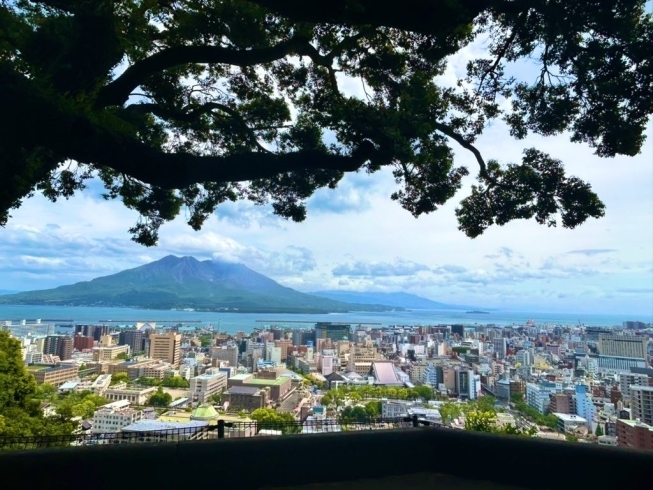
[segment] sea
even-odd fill
[[[523,325],[530,321],[540,325],[621,327],[624,321],[640,321],[651,323],[653,318],[639,315],[551,313],[492,310],[487,313],[468,313],[464,311],[434,310],[418,310],[387,312],[363,312],[316,314],[280,314],[217,312],[202,312],[183,310],[155,310],[107,307],[0,305],[0,322],[26,320],[28,324],[37,319],[44,323],[57,324],[56,331],[64,333],[71,328],[62,325],[81,324],[105,324],[121,326],[133,325],[137,322],[154,322],[162,326],[181,324],[184,330],[192,330],[198,327],[212,327],[217,331],[233,334],[239,331],[248,333],[257,328],[272,326],[295,328],[308,328],[317,322],[335,322],[379,328],[395,325],[412,325],[463,324],[467,326],[488,325],[504,326]]]

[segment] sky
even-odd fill
[[[283,284],[304,292],[324,290],[404,291],[442,302],[521,311],[584,313],[621,313],[646,321],[653,319],[653,123],[648,126],[646,143],[641,154],[635,157],[599,158],[586,145],[571,143],[568,135],[546,138],[531,136],[521,141],[512,139],[503,123],[494,123],[475,144],[487,160],[519,162],[524,148],[535,147],[563,161],[568,173],[589,181],[607,207],[604,219],[592,219],[576,229],[548,228],[531,221],[512,222],[502,227],[492,227],[475,240],[458,231],[454,209],[469,192],[473,177],[450,202],[433,213],[416,219],[388,197],[397,187],[389,170],[370,175],[360,173],[347,175],[337,190],[320,190],[309,200],[307,221],[297,224],[273,216],[270,209],[245,202],[223,204],[199,233],[186,226],[183,215],[161,229],[159,246],[149,249],[131,242],[127,229],[135,224],[137,216],[118,201],[103,201],[99,184],[93,182],[87,192],[53,204],[38,195],[13,212],[7,227],[0,230],[0,290],[19,291],[50,288],[114,273],[173,254],[239,262]],[[464,73],[465,62],[484,53],[482,41],[466,48],[453,57],[440,83],[451,84]],[[472,155],[455,145],[456,165],[466,165],[474,175],[478,169]],[[363,95],[360,82],[341,78],[341,88],[345,93]]]

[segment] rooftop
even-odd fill
[[[288,382],[289,377],[282,377],[284,378],[268,379],[263,379],[253,378],[249,380],[244,383],[246,385],[250,385],[273,386],[279,386],[283,384]]]
[[[141,420],[120,429],[123,432],[139,432],[162,431],[184,431],[201,428],[209,424],[205,421],[199,421],[193,420],[186,422],[164,422],[157,420]]]
[[[247,380],[248,378],[253,376],[252,374],[248,373],[244,373],[242,374],[238,374],[234,376],[230,377],[230,380],[237,380],[235,381],[241,380],[239,381]]]
[[[247,386],[233,386],[228,389],[228,393],[231,394],[236,394],[253,395],[257,394],[260,390],[260,388]]]
[[[647,428],[651,431],[653,431],[653,427],[638,420],[619,419],[619,423],[620,422],[631,427],[642,427]]]
[[[587,420],[582,417],[578,416],[579,415],[560,413],[553,413],[556,417],[564,421],[564,422],[568,422],[587,423]]]

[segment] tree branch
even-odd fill
[[[167,48],[133,64],[123,74],[100,90],[96,100],[96,107],[104,107],[112,105],[123,105],[133,90],[144,82],[151,76],[170,68],[182,65],[203,63],[218,64],[226,64],[243,67],[273,62],[289,55],[296,54],[299,48],[307,44],[306,40],[292,39],[272,47],[246,50],[242,50],[212,46],[182,46]]]
[[[227,114],[246,132],[251,144],[263,152],[270,152],[266,148],[261,145],[254,131],[256,129],[249,126],[247,122],[237,110],[223,104],[214,102],[208,102],[190,111],[169,109],[153,103],[135,104],[127,107],[127,111],[132,113],[136,112],[143,113],[148,112],[163,119],[189,123],[195,121],[198,117],[216,110],[222,111]]]
[[[487,166],[479,150],[469,142],[461,135],[457,133],[451,128],[444,124],[435,122],[434,125],[437,130],[454,140],[474,155],[480,168],[479,175],[487,181],[493,184],[497,184],[495,180],[492,176],[490,176],[487,170]]]
[[[371,156],[374,149],[372,143],[364,142],[349,156],[334,155],[322,151],[304,150],[283,154],[249,152],[227,156],[199,156],[184,152],[167,153],[147,145],[130,136],[91,121],[82,113],[71,112],[67,105],[58,103],[39,91],[28,79],[0,65],[0,85],[4,90],[0,91],[0,126],[7,129],[2,138],[22,151],[32,151],[39,148],[48,148],[60,162],[71,159],[84,164],[110,168],[128,175],[145,183],[167,189],[180,189],[196,183],[207,182],[235,182],[268,178],[288,172],[325,169],[346,172],[358,170]]]

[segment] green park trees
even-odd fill
[[[69,421],[69,417],[63,416],[45,418],[40,408],[42,400],[48,400],[56,395],[51,386],[38,387],[34,378],[25,368],[22,360],[19,341],[10,337],[8,332],[0,331],[0,437],[17,437],[70,434],[74,428],[74,424]]]
[[[286,434],[298,433],[301,429],[299,424],[291,414],[286,412],[279,412],[271,408],[263,408],[253,411],[251,415],[250,414],[251,419],[256,421],[259,430],[265,429],[274,430],[279,430]]]
[[[172,397],[169,393],[165,393],[160,385],[154,394],[148,399],[147,404],[152,406],[159,407],[167,407],[172,401]]]
[[[119,372],[121,373],[116,373],[112,375],[110,383],[111,386],[113,386],[120,383],[126,383],[130,382],[130,380],[128,374],[124,372]]]
[[[653,25],[643,0],[607,0],[583,2],[560,0],[420,0],[389,0],[381,10],[374,0],[322,0],[313,2],[276,0],[181,0],[177,1],[103,0],[17,0],[0,3],[0,176],[0,226],[8,221],[12,209],[37,192],[52,200],[70,197],[94,177],[104,183],[106,199],[119,199],[141,217],[130,230],[134,240],[147,246],[157,244],[159,226],[184,212],[191,227],[197,230],[222,202],[246,199],[258,204],[271,203],[275,214],[300,222],[306,218],[306,200],[319,188],[335,189],[347,172],[373,173],[388,168],[398,184],[390,197],[415,216],[433,212],[453,197],[471,173],[476,182],[456,211],[460,230],[474,238],[490,227],[521,218],[572,228],[604,214],[604,205],[586,182],[566,174],[560,157],[526,147],[520,162],[500,161],[501,154],[484,154],[474,143],[489,125],[502,122],[507,136],[522,139],[529,134],[545,136],[564,134],[595,149],[600,157],[638,154],[653,107],[650,61]],[[484,41],[487,53],[469,61],[466,75],[454,85],[440,81],[450,57],[476,41]],[[347,76],[366,89],[360,98],[342,89]],[[453,157],[457,147],[471,153],[475,167],[469,168]],[[529,64],[523,77],[517,68]]]

